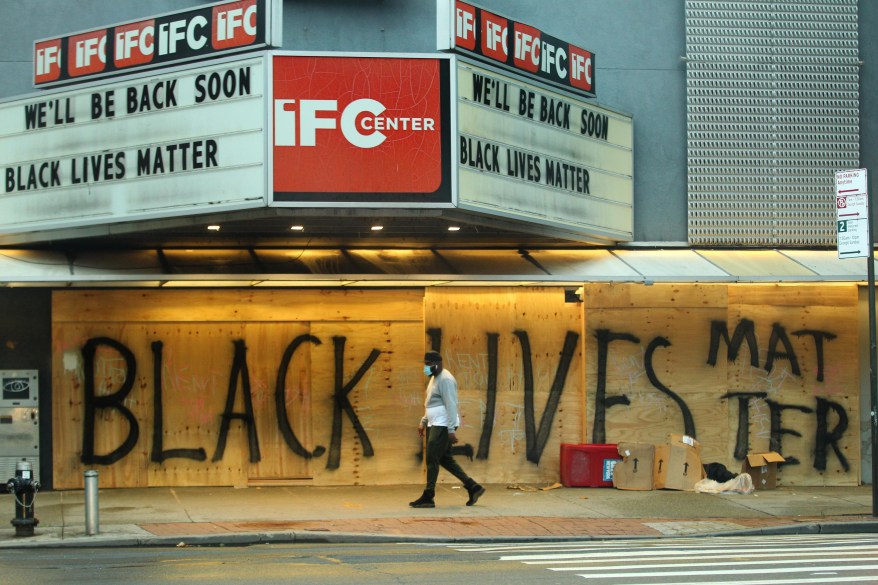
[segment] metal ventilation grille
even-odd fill
[[[686,0],[688,192],[688,238],[691,245],[798,246],[830,246],[835,244],[834,172],[859,167],[859,85],[857,0],[762,0],[740,1]]]

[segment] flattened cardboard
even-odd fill
[[[748,454],[743,463],[742,468],[742,473],[748,473],[752,478],[755,489],[760,490],[776,489],[777,475],[777,464],[785,461],[785,458],[776,452],[765,452],[759,453]]]
[[[648,443],[619,443],[618,452],[622,458],[621,462],[616,463],[613,474],[613,484],[617,489],[646,491],[654,489],[654,468],[656,447]]]

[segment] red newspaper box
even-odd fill
[[[560,460],[560,467],[561,483],[566,487],[613,487],[613,469],[616,463],[621,460],[616,444],[561,444]]]

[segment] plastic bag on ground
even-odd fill
[[[735,478],[723,483],[708,479],[703,479],[696,483],[694,487],[695,492],[701,493],[720,494],[742,494],[746,495],[753,492],[754,488],[751,476],[746,473],[741,473]]]

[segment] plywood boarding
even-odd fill
[[[429,344],[441,334],[441,349],[446,365],[459,381],[463,425],[457,436],[477,455],[481,446],[485,447],[484,459],[464,460],[464,466],[481,482],[555,482],[559,476],[560,443],[581,443],[584,414],[582,410],[580,319],[582,306],[576,303],[565,303],[563,291],[558,289],[488,288],[463,289],[431,289],[426,292],[425,310]],[[572,336],[571,359],[554,415],[543,419],[568,332]],[[529,384],[524,373],[522,343],[525,334],[531,348],[534,426],[530,435],[526,423],[525,387]],[[488,339],[496,335],[496,395],[494,416],[489,418],[489,367],[492,359]],[[546,438],[541,450],[537,446],[541,429]],[[440,473],[440,480],[454,480]],[[528,459],[528,445],[533,451]]]
[[[630,403],[604,410],[605,441],[663,442],[668,433],[685,431],[684,403],[707,460],[738,468],[740,401],[728,393],[750,393],[744,437],[751,451],[767,450],[772,432],[770,403],[781,410],[773,432],[781,439],[783,453],[800,461],[781,470],[781,482],[788,485],[844,485],[858,482],[859,473],[856,287],[745,285],[645,285],[585,284],[584,303],[565,303],[561,289],[516,287],[382,291],[63,291],[54,294],[53,419],[55,481],[59,489],[81,487],[84,408],[82,348],[88,339],[107,336],[121,344],[137,361],[130,393],[121,405],[134,419],[141,434],[130,452],[112,464],[100,466],[103,487],[163,485],[243,485],[251,482],[298,479],[320,484],[420,483],[423,475],[415,426],[421,415],[425,380],[420,365],[425,346],[439,342],[448,367],[459,379],[463,423],[460,447],[477,457],[462,464],[481,482],[552,482],[558,479],[560,443],[594,441],[600,331],[631,337],[609,343],[604,388],[607,397],[626,395]],[[239,339],[244,345],[250,390],[259,449],[259,460],[252,463],[247,425],[236,419],[230,422],[224,453],[214,461]],[[124,443],[132,428],[121,407],[99,409],[93,422],[96,454],[108,454]],[[128,374],[122,354],[103,344],[96,349],[95,385],[98,396],[116,392]],[[156,341],[161,341],[162,450],[190,449],[189,456],[153,462]],[[282,384],[287,421],[300,446],[296,452],[283,438],[275,395],[284,349],[302,335],[312,335],[296,349]],[[746,339],[730,358],[728,342],[713,331],[719,323],[731,339],[738,327],[750,328],[757,347],[754,365]],[[557,403],[544,418],[567,336],[575,340]],[[849,426],[835,443],[850,467],[846,471],[826,437],[846,419]],[[374,349],[378,356],[350,391],[338,396]],[[232,413],[244,413],[242,373],[235,378]],[[489,416],[489,369],[497,365],[495,411]],[[525,376],[523,342],[529,343],[533,378]],[[524,391],[531,383],[534,393],[530,428]],[[343,363],[336,369],[335,347],[343,348]],[[826,471],[814,468],[820,455],[826,455]],[[822,339],[822,362],[818,360],[817,338]],[[203,449],[204,462],[190,457]]]
[[[700,285],[690,289],[673,285],[598,284],[585,286],[587,346],[586,375],[590,410],[594,408],[598,385],[597,332],[603,330],[631,335],[638,341],[620,340],[609,343],[605,388],[607,396],[627,395],[631,405],[616,405],[606,411],[606,441],[662,442],[668,432],[681,432],[682,419],[680,406],[647,378],[649,345],[659,338],[666,340],[653,350],[651,364],[656,380],[665,388],[675,392],[691,412],[698,439],[703,443],[705,461],[718,461],[737,471],[741,462],[733,456],[738,445],[739,399],[728,393],[757,393],[747,401],[749,425],[745,434],[750,452],[768,450],[772,432],[771,401],[782,418],[774,436],[780,437],[784,454],[800,462],[782,467],[781,483],[788,485],[856,485],[859,476],[857,327],[855,286]],[[735,359],[729,359],[727,341],[717,340],[715,355],[711,358],[712,322],[723,324],[730,339],[742,322],[751,325],[758,348],[753,366],[747,341],[743,341]],[[847,471],[819,431],[817,411],[821,404],[828,433],[847,420],[848,428],[837,444],[849,467]],[[815,468],[819,453],[826,454],[826,471]],[[821,338],[823,368],[819,367],[817,338]]]
[[[624,283],[588,283],[584,289],[584,299],[587,309],[637,308],[660,307],[664,308],[679,307],[701,308],[724,307],[728,304],[728,285],[698,284],[670,284],[632,285]]]
[[[194,322],[217,321],[247,322],[260,321],[274,322],[285,321],[421,321],[423,291],[416,289],[382,290],[331,289],[327,290],[307,289],[201,289],[197,290],[140,290],[60,291],[53,295],[53,322]]]
[[[741,349],[738,359],[729,364],[729,386],[733,391],[762,393],[766,398],[750,401],[749,449],[755,452],[769,450],[772,436],[770,400],[776,405],[780,427],[774,431],[781,443],[783,454],[799,462],[780,467],[779,480],[786,485],[854,485],[858,483],[860,458],[858,434],[859,392],[858,333],[855,307],[835,296],[823,297],[816,286],[811,305],[771,307],[744,305],[729,308],[730,326],[745,319],[753,320],[759,350],[758,365],[752,365],[746,343]],[[838,446],[850,467],[848,471],[818,431],[820,405],[827,409],[823,418],[830,433],[846,420],[847,428]],[[826,456],[826,471],[814,468],[821,453]],[[818,343],[821,347],[822,361],[818,355]],[[856,295],[856,288],[850,287],[851,294]]]
[[[420,483],[422,479],[422,467],[418,454],[421,446],[416,427],[422,415],[425,380],[423,372],[423,327],[421,323],[371,323],[356,322],[343,324],[314,324],[313,333],[325,343],[313,348],[312,383],[316,393],[312,404],[315,442],[326,448],[327,453],[313,461],[314,483],[318,485],[366,485]],[[335,387],[347,387],[375,349],[380,352],[376,360],[345,396],[351,407],[355,418],[343,411],[336,412]],[[336,347],[344,350],[340,378],[336,378],[335,359]],[[330,454],[335,436],[338,452],[337,467],[333,467]],[[356,431],[354,420],[361,426],[366,443]],[[334,432],[334,419],[337,415],[338,433]]]
[[[626,397],[630,404],[618,404],[605,408],[605,436],[603,440],[595,436],[596,429],[592,419],[589,435],[591,442],[631,442],[664,443],[669,433],[695,432],[695,436],[704,445],[704,456],[712,461],[724,456],[729,430],[726,420],[728,416],[728,403],[721,398],[725,391],[725,367],[716,368],[708,364],[706,359],[710,320],[724,318],[724,310],[717,308],[690,308],[684,307],[661,309],[649,307],[641,309],[587,310],[588,352],[586,361],[590,411],[600,420],[600,406],[596,404],[600,365],[598,351],[602,330],[611,333],[614,340],[608,342],[604,385],[606,398],[611,400]],[[687,429],[684,411],[691,417],[691,426]]]
[[[126,299],[113,290],[102,300],[100,292],[89,293],[90,311],[77,311],[76,295],[61,298],[56,304],[58,319],[54,326],[53,408],[55,484],[60,489],[82,487],[83,464],[81,458],[86,427],[94,429],[96,456],[109,455],[125,443],[135,427],[140,431],[134,446],[115,461],[99,463],[102,487],[173,485],[243,485],[255,481],[313,478],[316,483],[360,483],[360,477],[375,483],[417,482],[421,479],[419,462],[399,457],[399,442],[418,435],[402,419],[420,417],[423,343],[423,319],[405,320],[422,313],[423,301],[404,290],[392,303],[401,316],[401,321],[350,321],[361,309],[347,307],[348,296],[296,292],[284,300],[272,292],[260,300],[271,303],[324,303],[316,314],[338,320],[314,322],[158,321],[126,321],[117,308],[113,321],[87,322],[101,305],[123,304],[138,316],[150,313],[139,306],[139,292]],[[326,466],[333,430],[333,405],[336,401],[334,337],[345,338],[342,383],[346,383],[374,348],[380,355],[349,395],[351,405],[378,449],[374,458],[357,455],[348,414],[343,415],[341,448],[346,449],[335,469]],[[95,351],[95,396],[115,394],[128,377],[133,381],[130,392],[120,404],[97,409],[95,419],[85,425],[83,346],[93,338],[109,338],[113,343],[100,343]],[[290,344],[305,335],[310,336],[294,350],[283,380],[282,398],[289,427],[300,447],[296,453],[284,438],[276,394],[283,356]],[[157,423],[155,403],[157,366],[160,370],[162,445],[156,450],[153,440]],[[201,290],[182,295],[174,294],[171,305],[188,296],[192,315],[200,312]],[[224,449],[219,438],[229,393],[234,397]],[[249,384],[254,424],[238,420],[246,413],[245,378]],[[156,453],[187,449],[186,455],[153,462]],[[135,363],[129,371],[122,354],[130,353]],[[124,411],[133,414],[134,426],[125,418]],[[261,301],[244,292],[251,304]],[[228,311],[208,314],[224,318]],[[151,298],[146,304],[163,304]]]

